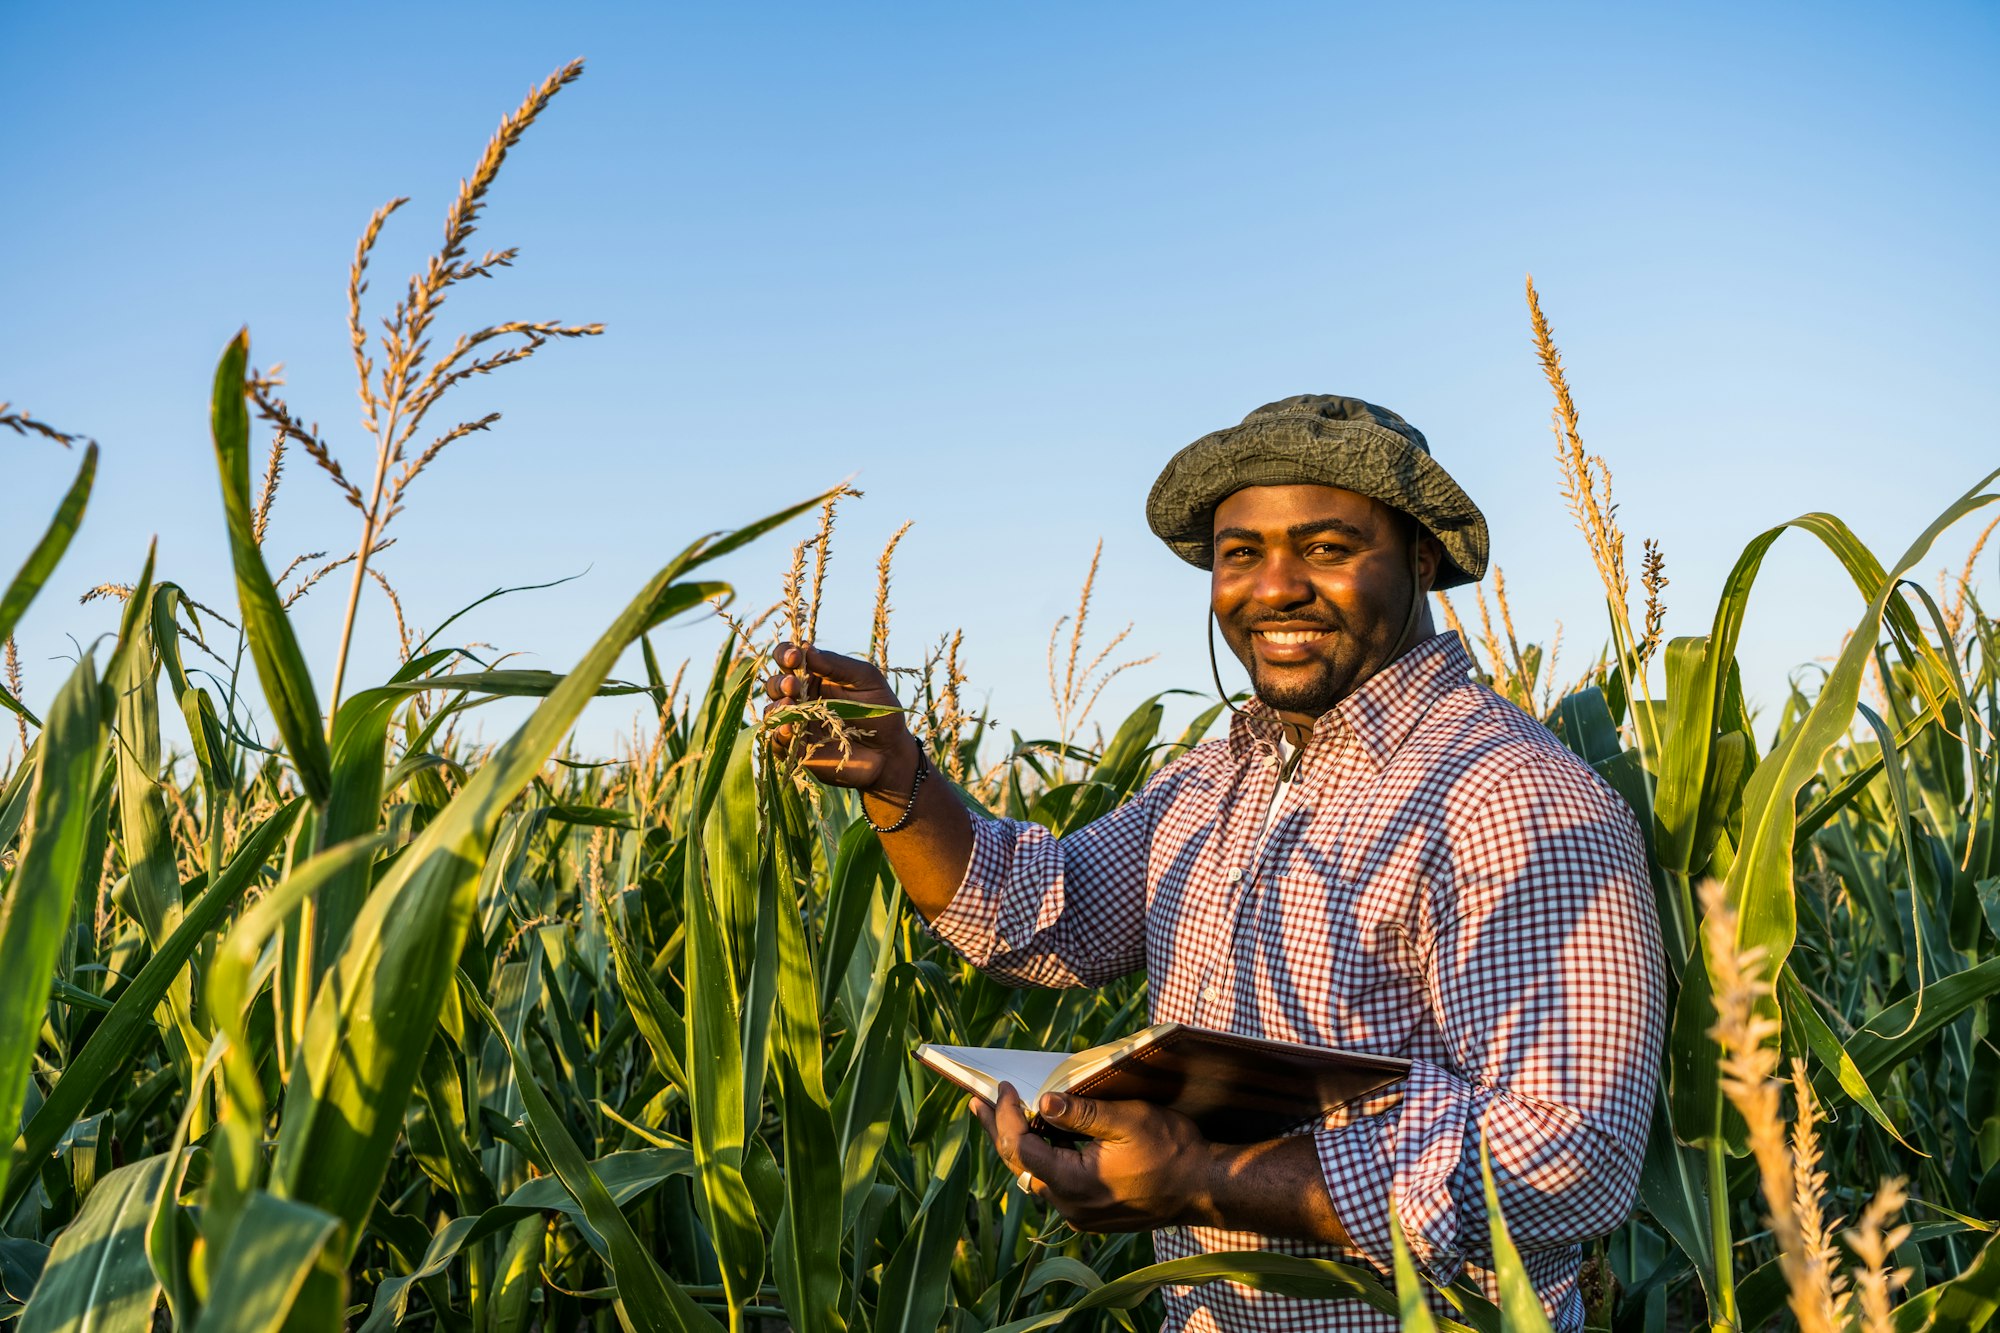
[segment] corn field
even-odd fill
[[[235,597],[197,601],[136,550],[116,640],[83,652],[59,688],[22,698],[11,637],[85,517],[99,446],[0,403],[23,447],[72,447],[81,465],[42,531],[11,529],[0,627],[23,758],[0,784],[0,1125],[0,1320],[21,1331],[437,1329],[441,1333],[796,1329],[888,1333],[1155,1327],[1157,1288],[1219,1277],[1399,1311],[1407,1329],[1546,1329],[1499,1216],[1490,1217],[1501,1299],[1426,1284],[1401,1254],[1392,1273],[1254,1251],[1155,1265],[1145,1235],[1080,1236],[1015,1189],[955,1090],[913,1064],[918,1041],[1081,1049],[1144,1023],[1144,978],[1092,991],[1013,991],[982,978],[920,928],[850,794],[811,785],[766,744],[750,702],[777,639],[814,637],[839,489],[686,545],[565,674],[509,669],[403,621],[399,670],[343,694],[358,600],[396,594],[373,559],[420,474],[494,416],[428,425],[440,401],[593,326],[514,321],[443,339],[437,325],[453,285],[506,268],[514,253],[467,248],[501,161],[581,66],[566,66],[507,117],[450,208],[442,247],[368,335],[366,263],[400,199],[370,219],[349,274],[350,329],[374,471],[350,480],[336,451],[251,364],[247,332],[222,350],[212,388],[213,455],[233,562]],[[1989,473],[1887,562],[1826,513],[1781,522],[1749,544],[1718,594],[1708,634],[1662,641],[1662,558],[1648,545],[1634,592],[1603,460],[1585,451],[1560,358],[1531,286],[1531,321],[1556,404],[1559,479],[1606,590],[1605,649],[1573,683],[1480,596],[1470,642],[1490,685],[1541,719],[1629,801],[1646,833],[1674,991],[1672,1028],[1638,1209],[1587,1260],[1594,1328],[1977,1330],[2000,1305],[2000,843],[2000,627],[1977,602],[1974,560],[1932,592],[1918,577],[1941,533],[2000,497]],[[1209,730],[1220,701],[1175,737],[1157,695],[1103,735],[1084,725],[1107,655],[1082,648],[1088,586],[1066,643],[1050,641],[1061,736],[1003,736],[966,707],[955,639],[919,656],[901,687],[934,765],[975,809],[1070,830],[1115,807]],[[1767,549],[1783,536],[1822,543],[1854,590],[1855,628],[1821,676],[1754,728],[1734,658],[1749,595]],[[296,448],[361,518],[354,552],[319,568],[278,567],[264,540],[285,457]],[[819,511],[773,611],[739,619],[710,562]],[[621,756],[578,760],[567,739],[589,700],[623,693],[652,719]],[[336,661],[308,663],[287,609],[324,576],[349,596]],[[470,712],[498,697],[536,700],[520,728],[490,747],[466,738]],[[885,551],[872,655],[889,661]],[[259,424],[273,437],[259,486],[251,457]],[[644,681],[611,676],[638,644]]]

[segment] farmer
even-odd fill
[[[1014,1089],[972,1108],[1021,1187],[1083,1231],[1153,1230],[1158,1259],[1261,1248],[1390,1268],[1392,1207],[1417,1263],[1440,1283],[1466,1273],[1495,1293],[1479,1155],[1488,1147],[1502,1212],[1557,1329],[1581,1328],[1580,1243],[1618,1226],[1633,1201],[1653,1102],[1663,1023],[1662,951],[1641,837],[1625,803],[1540,724],[1472,679],[1464,645],[1433,627],[1427,593],[1481,578],[1489,543],[1485,519],[1401,416],[1354,398],[1307,394],[1273,403],[1181,450],[1157,478],[1146,504],[1150,527],[1183,561],[1209,572],[1212,623],[1251,676],[1256,699],[1234,715],[1229,734],[1168,763],[1130,803],[1059,840],[1037,824],[972,817],[895,716],[841,748],[810,732],[808,770],[821,781],[856,789],[908,896],[936,934],[991,977],[1019,986],[1094,986],[1143,967],[1152,1019],[1406,1057],[1414,1064],[1401,1085],[1275,1140],[1240,1147],[1207,1142],[1183,1115],[1145,1103],[1046,1097],[1038,1110],[1052,1124],[1090,1137],[1073,1151],[1033,1135]],[[1394,1330],[1397,1320],[1352,1300],[1307,1300],[1220,1281],[1165,1289],[1170,1330]],[[765,688],[774,708],[806,696],[894,704],[885,676],[863,662],[787,643]]]

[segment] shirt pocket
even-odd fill
[[[1325,1029],[1302,1039],[1392,1053],[1400,1050],[1428,1013],[1419,957],[1414,938],[1412,895],[1380,881],[1365,885],[1346,880],[1338,869],[1294,861],[1276,874],[1276,908],[1282,923],[1274,935],[1282,958],[1266,965],[1291,975],[1301,1009],[1298,1018],[1306,1025]]]

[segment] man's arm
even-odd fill
[[[1453,1277],[1462,1259],[1491,1256],[1478,1165],[1482,1140],[1489,1146],[1501,1211],[1522,1251],[1569,1245],[1610,1230],[1622,1220],[1635,1195],[1654,1098],[1664,1021],[1663,960],[1652,893],[1637,827],[1621,799],[1598,782],[1552,758],[1523,763],[1477,798],[1477,815],[1454,835],[1451,874],[1416,941],[1450,1063],[1416,1060],[1393,1110],[1318,1133],[1327,1187],[1358,1248],[1381,1266],[1390,1260],[1388,1208],[1392,1200],[1416,1261],[1441,1280]]]
[[[799,703],[824,698],[895,710],[897,702],[881,672],[869,663],[784,643],[775,660],[790,672],[765,681],[773,748],[799,758],[805,771],[818,780],[861,791],[870,819],[880,828],[894,827],[909,812],[909,821],[880,840],[908,896],[936,935],[975,966],[1006,984],[1060,987],[1100,984],[1139,968],[1144,958],[1145,867],[1155,809],[1173,784],[1160,775],[1135,799],[1059,840],[1038,823],[973,818],[941,775],[929,771],[918,781],[923,751],[897,712],[849,723],[843,737]]]

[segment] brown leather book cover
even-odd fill
[[[1401,1079],[1408,1071],[1408,1060],[1261,1039],[1238,1034],[1179,1026],[1078,1083],[1070,1091],[1089,1098],[1142,1100],[1170,1107],[1192,1118],[1210,1142],[1245,1143],[1269,1139],[1352,1100],[1374,1093]]]

